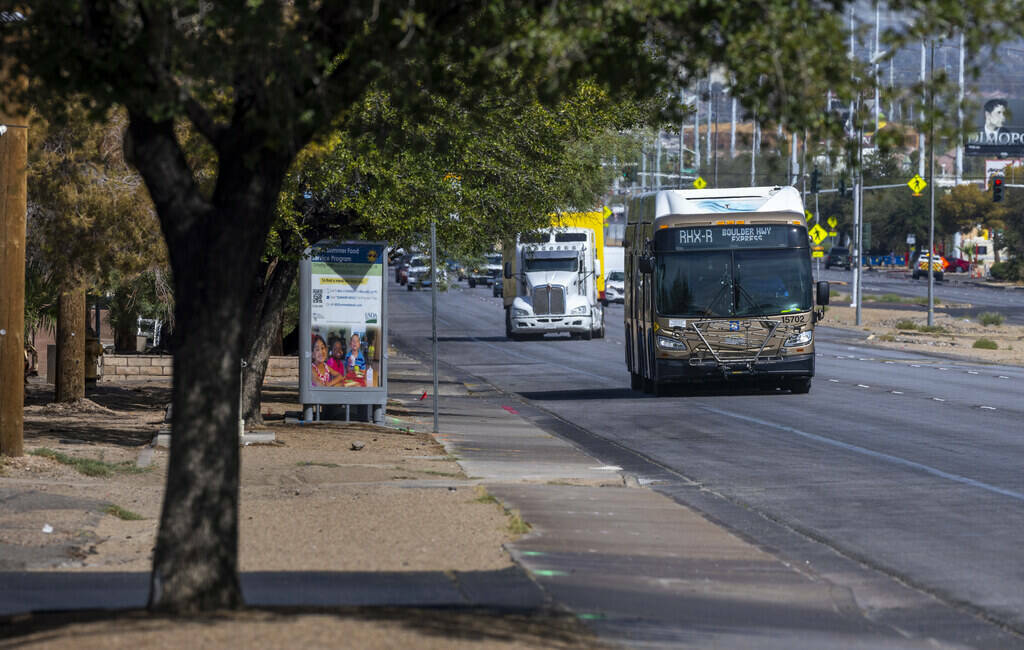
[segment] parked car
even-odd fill
[[[605,304],[612,302],[624,302],[624,271],[611,271],[606,278],[605,285]]]
[[[931,260],[933,278],[937,281],[943,281],[945,267],[948,266],[948,262],[940,255],[931,255],[926,251],[922,251],[914,264],[912,272],[912,278],[916,280],[921,277],[927,277],[929,260]]]
[[[970,261],[958,258],[947,258],[948,265],[945,269],[952,273],[966,273],[970,271]]]
[[[843,267],[848,270],[852,268],[852,259],[849,248],[840,246],[832,246],[825,261],[825,268],[826,270],[833,266]]]

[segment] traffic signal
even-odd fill
[[[993,194],[992,197],[994,202],[1000,202],[1003,198],[1004,180],[1004,176],[993,176],[991,181]]]
[[[840,197],[846,197],[846,180],[844,175],[839,178],[838,191]]]
[[[810,192],[813,194],[818,194],[819,190],[819,184],[820,174],[819,170],[816,168],[812,170],[810,177]]]

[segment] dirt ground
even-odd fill
[[[927,324],[927,306],[908,303],[890,303],[866,299],[861,309],[861,326],[856,324],[855,308],[849,307],[849,297],[840,295],[828,308],[822,325],[847,329],[863,333],[863,342],[875,346],[929,354],[935,354],[967,360],[1014,365],[1024,365],[1024,327],[1017,325],[984,325],[978,317],[966,318],[949,314],[960,313],[971,306],[958,304],[937,304],[934,310],[934,325],[939,331],[921,331]],[[995,350],[973,347],[981,338],[996,344]]]
[[[513,566],[502,545],[514,538],[508,513],[487,499],[429,434],[365,423],[307,425],[285,424],[284,412],[299,409],[294,388],[266,389],[262,408],[277,443],[242,448],[239,563],[242,571],[489,571]],[[150,444],[162,426],[170,392],[168,384],[99,385],[77,405],[50,404],[52,389],[37,381],[27,391],[25,414],[25,456],[0,460],[0,571],[149,571],[162,500],[168,451]],[[282,647],[587,647],[594,639],[574,618],[554,613],[509,617],[486,612],[428,612],[412,609],[348,609],[325,612],[246,611],[222,614],[212,620],[163,619],[134,612],[80,619],[71,615],[24,621],[8,640],[19,647],[82,648],[225,646]],[[31,454],[40,450],[101,461],[115,470],[111,476],[89,476],[56,459]],[[400,402],[389,402],[389,415],[409,421]]]

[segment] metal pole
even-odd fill
[[[858,117],[858,123],[862,125],[858,133],[857,154],[857,172],[858,181],[856,189],[858,194],[856,224],[857,229],[856,238],[857,259],[855,269],[856,312],[855,317],[855,324],[859,327],[862,323],[863,279],[862,273],[863,241],[863,205],[864,201],[863,192],[864,181],[863,176],[863,127],[861,121]]]
[[[957,121],[958,131],[963,128],[964,75],[965,53],[965,40],[964,33],[960,33],[958,84],[958,102]],[[957,137],[955,168],[955,182],[957,186],[961,183],[963,174],[964,152],[962,138]]]
[[[934,276],[932,266],[932,258],[934,254],[935,199],[934,160],[934,89],[929,83],[929,128],[928,145],[930,201],[928,257],[927,265],[928,271],[928,305],[927,326],[934,326]],[[930,43],[929,66],[930,64],[929,76],[930,82],[934,71],[934,39]]]
[[[759,135],[759,125],[755,114],[753,121],[752,130],[751,157],[751,167],[750,186],[752,187],[756,186],[756,158],[758,154]]]
[[[700,106],[700,96],[699,91],[700,85],[698,80],[694,96],[694,141],[695,163],[695,173],[699,175],[701,166],[701,152],[699,132],[700,120],[700,116],[699,112]]]
[[[923,177],[925,176],[925,136],[923,130],[919,128],[918,143],[919,164],[918,165],[918,174]],[[926,76],[926,46],[924,40],[921,43],[920,71],[919,80],[923,86]],[[924,126],[924,110],[921,110],[921,126]]]
[[[660,128],[656,136],[655,156],[655,179],[654,186],[658,189],[660,189],[662,184],[661,171],[662,145],[661,147],[661,132]]]
[[[431,277],[432,299],[432,363],[433,385],[433,432],[439,432],[438,391],[438,350],[437,327],[437,298],[438,294],[436,269],[438,261],[436,243],[436,219],[432,219],[431,224]]]
[[[719,158],[717,149],[718,145],[718,129],[719,117],[717,113],[717,95],[715,95],[713,101],[715,111],[714,134],[714,145],[713,149],[714,153],[714,187],[718,188],[718,158]]]
[[[731,99],[731,121],[730,144],[730,160],[736,157],[736,128],[737,106],[737,99],[733,96]]]

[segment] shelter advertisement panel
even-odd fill
[[[301,379],[308,388],[344,392],[383,387],[382,357],[384,343],[382,333],[384,302],[384,274],[385,248],[384,244],[355,242],[321,244],[310,249],[308,294],[309,314],[309,336],[303,356],[308,375]]]
[[[1024,100],[1005,97],[993,97],[984,101],[973,121],[976,126],[968,133],[964,149],[967,156],[1010,157],[1024,157],[1024,104]]]

